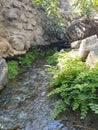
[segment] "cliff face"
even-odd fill
[[[9,42],[10,45],[11,43],[12,48],[16,50],[17,51],[22,51],[27,50],[33,45],[46,45],[51,43],[57,41],[56,37],[55,37],[48,35],[48,30],[46,34],[46,27],[43,25],[45,25],[47,20],[48,20],[44,15],[44,10],[40,10],[32,5],[32,0],[0,0],[0,37],[6,38]],[[64,20],[68,22],[64,22],[67,23],[73,19],[72,12],[73,11],[69,8],[69,3],[66,3],[66,1],[62,0],[60,8],[61,15]],[[65,37],[61,35],[61,39],[63,39]],[[68,26],[68,24],[67,24],[64,26]],[[69,11],[70,9],[71,11]]]
[[[7,81],[7,76],[8,70],[7,65],[5,61],[2,57],[10,57],[12,56],[26,53],[26,52],[31,46],[38,45],[47,45],[56,41],[57,41],[56,37],[51,36],[46,33],[46,27],[44,26],[47,20],[49,20],[45,17],[44,12],[44,10],[40,9],[40,10],[32,5],[32,0],[0,0],[0,64],[0,71],[1,69],[0,76],[0,90],[1,90]],[[66,14],[62,13],[62,14],[65,19]],[[63,12],[66,12],[64,9]],[[68,16],[69,18],[69,15]]]
[[[38,9],[34,8],[31,3],[30,0],[0,0],[0,37],[6,38],[6,40],[8,40],[14,50],[15,49],[17,51],[21,51],[28,50],[32,44],[33,45],[37,44],[39,45],[44,44],[48,44],[48,37],[45,35],[44,34],[45,32],[43,26],[44,21],[45,23],[45,18],[43,12],[44,11],[38,11]]]

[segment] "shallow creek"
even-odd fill
[[[90,130],[85,128],[80,127],[76,127],[65,125],[63,125],[67,123],[62,122],[62,124],[60,119],[56,120],[51,120],[50,117],[53,106],[55,103],[55,99],[50,101],[47,96],[47,93],[48,81],[51,76],[51,74],[47,72],[46,71],[47,65],[46,67],[46,62],[43,60],[39,60],[35,62],[33,66],[27,67],[22,68],[21,72],[20,73],[15,79],[10,81],[5,89],[1,92],[0,93],[0,130]],[[91,129],[94,130],[96,129]]]

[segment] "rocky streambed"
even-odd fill
[[[69,119],[65,115],[63,118],[61,117],[57,120],[51,120],[50,117],[52,109],[55,103],[55,99],[50,101],[48,97],[47,99],[47,93],[48,82],[50,78],[52,75],[46,71],[47,65],[44,58],[44,60],[38,60],[32,65],[34,66],[24,67],[23,67],[20,73],[15,79],[10,81],[5,89],[1,92],[0,93],[0,130],[97,130],[97,121],[95,121],[96,123],[95,122],[93,129],[90,125],[90,127],[82,127],[79,124],[75,126],[74,127],[73,122],[78,121],[77,123],[79,122],[78,118],[76,121],[76,116],[71,113],[67,114],[69,115]]]

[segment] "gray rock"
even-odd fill
[[[71,48],[76,49],[78,49],[80,47],[81,41],[82,40],[79,40],[71,43]]]
[[[82,19],[78,20],[80,19],[73,21],[68,27],[66,30],[66,37],[69,38],[70,43],[71,42],[84,39],[88,37],[93,35],[97,35],[98,37],[98,23],[97,22],[93,20]]]
[[[12,37],[11,42],[11,44],[14,49],[18,51],[20,51],[24,50],[25,40],[23,37]]]
[[[32,5],[32,0],[2,0],[0,7],[0,25],[2,20],[3,25],[6,29],[3,30],[7,30],[7,35],[9,38],[9,40],[8,40],[12,47],[13,48],[17,51],[21,51],[24,50],[24,51],[28,50],[31,46],[40,45],[48,45],[52,43],[58,42],[58,39],[53,34],[53,37],[51,33],[52,32],[48,33],[48,27],[44,26],[47,25],[44,23],[49,22],[44,13],[44,11],[37,8],[33,6]],[[67,3],[63,0],[61,2],[60,10],[63,8],[63,12],[61,11],[62,16],[66,23],[66,19],[68,19],[73,20],[73,16],[70,14],[73,14],[73,10],[72,12],[69,8],[70,6],[68,2]],[[21,38],[17,39],[18,35],[21,35],[25,38],[19,39]],[[61,39],[64,39],[65,33],[61,34]],[[13,56],[18,53],[11,53],[12,57]],[[0,37],[2,33],[2,31],[1,30],[0,33]],[[64,26],[64,32],[66,29],[65,28]],[[10,55],[6,55],[9,57],[10,57]],[[66,9],[65,7],[66,4]],[[66,24],[65,26],[67,26]]]
[[[8,70],[8,68],[5,60],[4,59],[0,59],[0,90],[4,88],[2,87],[5,86],[7,84],[8,80],[7,76]]]
[[[10,10],[9,12],[8,19],[13,20],[14,20],[18,19],[19,15],[18,17],[17,11],[16,13],[15,10]]]
[[[97,46],[98,48],[98,45],[96,44],[98,41],[97,36],[95,35],[92,36],[82,40],[80,46],[79,51],[79,55],[81,59],[86,59],[89,53],[93,48],[94,50],[94,46]]]
[[[88,65],[89,67],[92,68],[98,63],[98,50],[96,51],[91,51],[88,56],[86,60],[87,67]]]

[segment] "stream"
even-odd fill
[[[52,74],[46,71],[47,65],[45,61],[45,59],[41,60],[42,59],[38,60],[31,66],[22,68],[20,73],[15,79],[11,80],[10,81],[5,89],[1,92],[0,93],[0,130],[97,130],[95,129],[83,128],[79,126],[75,127],[67,124],[59,119],[57,120],[51,120],[50,116],[51,116],[52,109],[55,103],[55,99],[53,100],[49,100],[49,98],[47,96],[48,91],[47,93],[48,82]],[[62,118],[66,120],[65,121],[68,119]]]

